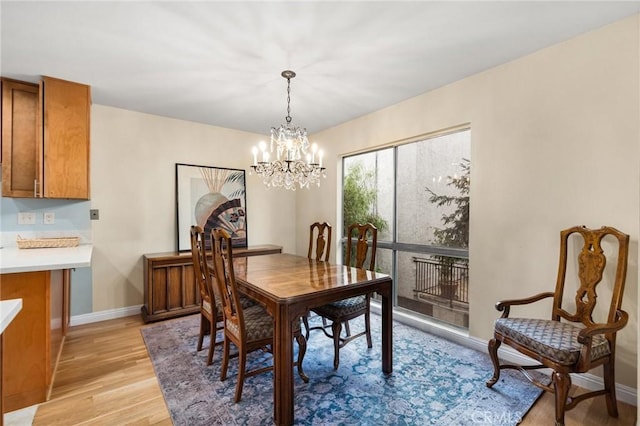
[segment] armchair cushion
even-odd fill
[[[577,338],[581,328],[568,323],[551,320],[516,318],[499,318],[494,325],[496,331],[556,362],[563,365],[572,365],[577,362],[583,345],[578,342]],[[602,335],[596,335],[592,337],[591,361],[610,354],[609,341]]]

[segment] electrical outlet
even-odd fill
[[[27,225],[36,223],[36,214],[33,212],[19,212],[18,215],[18,224]]]
[[[53,212],[44,212],[43,219],[44,224],[54,224],[55,222],[55,213]]]

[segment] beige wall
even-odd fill
[[[94,250],[93,263],[93,312],[139,305],[143,304],[143,277],[142,254],[176,250],[175,163],[181,163],[245,169],[251,160],[251,146],[265,136],[133,112],[94,104],[92,111],[92,158],[91,162],[92,188],[91,206],[100,210],[100,220],[94,221],[92,227]],[[288,191],[267,190],[258,178],[247,173],[248,240],[250,245],[263,244],[279,244],[288,252],[295,252],[295,194]]]
[[[325,149],[329,174],[320,188],[293,192],[266,189],[256,177],[247,175],[249,244],[281,244],[286,252],[307,253],[308,225],[317,220],[330,220],[339,230],[340,156],[465,123],[472,123],[472,170],[470,336],[488,340],[497,314],[492,305],[499,299],[528,296],[554,287],[557,264],[558,232],[577,223],[593,227],[612,225],[632,235],[624,309],[630,313],[630,323],[618,337],[617,382],[636,388],[637,369],[638,301],[638,244],[640,208],[640,169],[639,20],[638,15],[312,136]],[[175,250],[175,162],[247,169],[251,147],[264,136],[94,105],[92,113],[92,208],[100,208],[100,221],[93,221],[93,312],[142,305],[142,253]],[[547,315],[544,309],[532,308],[522,313]]]
[[[634,16],[595,31],[314,135],[313,140],[323,145],[331,161],[327,180],[320,189],[301,193],[297,199],[297,248],[299,253],[305,253],[308,236],[308,225],[317,219],[338,223],[340,156],[465,123],[471,123],[472,141],[472,166],[470,252],[470,336],[489,340],[498,312],[492,307],[500,299],[528,296],[553,289],[557,272],[559,231],[574,225],[615,226],[632,236],[624,308],[630,315],[629,325],[619,334],[617,354],[617,382],[635,388],[637,375],[639,190],[640,173],[639,16]],[[540,305],[515,312],[547,316],[549,310]]]

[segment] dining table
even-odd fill
[[[241,292],[265,306],[274,319],[273,362],[273,396],[274,420],[276,425],[291,425],[294,421],[293,330],[302,315],[306,315],[313,308],[329,303],[360,295],[376,292],[381,298],[381,316],[382,320],[381,335],[381,369],[384,374],[392,374],[392,278],[386,274],[285,253],[239,258],[233,260],[236,283]]]

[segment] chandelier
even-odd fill
[[[326,177],[325,168],[322,164],[323,156],[323,151],[318,149],[315,143],[310,146],[305,128],[291,126],[290,105],[290,80],[296,76],[295,72],[286,69],[281,74],[287,81],[287,109],[286,124],[271,128],[271,134],[270,153],[267,149],[267,144],[263,141],[259,143],[259,148],[254,146],[252,150],[253,158],[252,170],[263,179],[264,184],[268,187],[283,187],[289,190],[295,190],[297,185],[301,188],[308,188],[312,184],[320,185],[320,177]],[[275,147],[276,158],[272,160],[269,154],[274,152]]]

